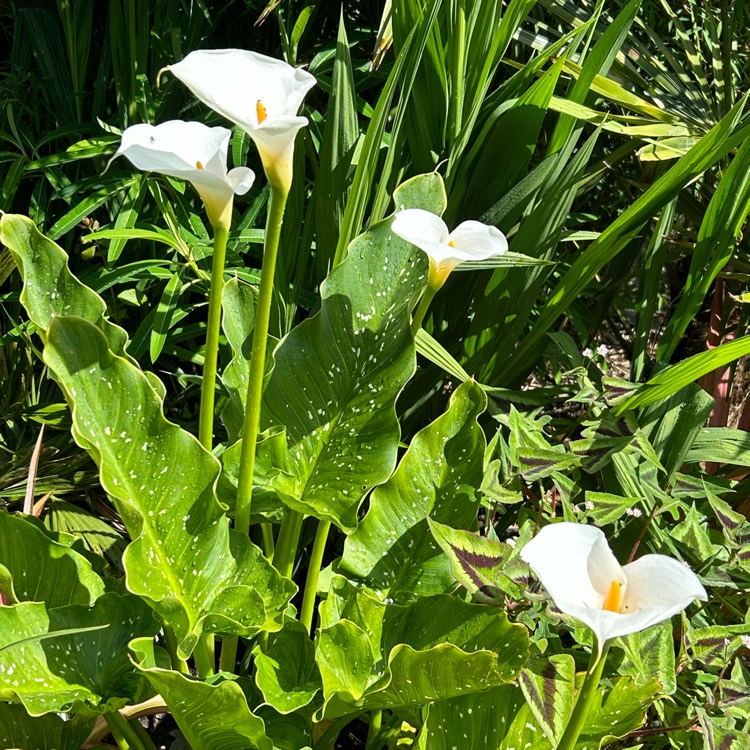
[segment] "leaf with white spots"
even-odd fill
[[[266,702],[272,706],[281,714],[288,714],[309,705],[321,687],[320,675],[314,659],[314,648],[305,626],[296,620],[287,620],[281,631],[269,634],[264,642],[259,642],[254,649],[255,680]]]
[[[355,532],[347,538],[338,571],[350,578],[356,578],[400,603],[417,595],[426,596],[444,592],[452,586],[451,561],[430,535],[426,520],[428,515],[458,528],[475,528],[478,500],[471,491],[481,485],[485,439],[477,419],[486,407],[486,397],[475,381],[466,381],[454,392],[447,411],[415,436],[391,478],[373,492],[368,513]]]
[[[150,609],[137,596],[106,593],[90,607],[75,605],[47,610],[43,603],[29,602],[0,608],[0,700],[21,702],[31,715],[67,711],[86,716],[92,716],[143,700],[153,694],[147,682],[135,672],[128,654],[128,643],[135,637],[156,635],[159,626]],[[88,628],[80,633],[60,632]]]
[[[522,693],[513,685],[503,685],[481,693],[475,693],[429,704],[426,710],[426,718],[419,735],[416,746],[417,750],[456,750],[456,748],[481,748],[496,750],[501,744],[515,716],[525,708]],[[526,745],[520,744],[519,750]]]
[[[249,636],[263,630],[275,630],[281,626],[281,613],[296,587],[281,577],[248,538],[230,531],[228,519],[216,498],[214,489],[219,471],[218,461],[190,434],[165,419],[159,398],[140,369],[111,353],[101,332],[86,320],[65,317],[51,320],[44,355],[73,408],[74,436],[99,465],[101,484],[112,498],[133,540],[123,556],[129,590],[143,597],[175,631],[182,656],[188,656],[203,630]]]
[[[483,691],[514,680],[528,657],[529,639],[525,627],[509,623],[507,615],[496,608],[467,602],[447,595],[423,597],[405,606],[380,601],[361,587],[355,587],[341,576],[334,576],[328,599],[320,606],[321,626],[316,647],[316,657],[322,675],[325,703],[320,712],[321,717],[334,718],[364,709],[423,705],[431,702]]]
[[[251,710],[242,689],[234,680],[219,681],[223,677],[214,678],[214,684],[193,678],[172,670],[160,668],[155,658],[153,642],[148,639],[138,639],[129,644],[136,656],[140,673],[147,678],[169,707],[172,716],[190,746],[202,750],[274,750],[274,744],[266,733],[264,721]]]
[[[331,272],[321,287],[321,310],[296,327],[278,346],[274,354],[275,364],[264,393],[262,426],[283,425],[287,430],[291,475],[279,474],[273,485],[286,505],[300,512],[331,521],[349,533],[357,526],[357,510],[366,492],[389,477],[396,461],[400,431],[395,409],[396,398],[415,370],[415,349],[409,321],[410,305],[424,286],[428,264],[425,254],[390,231],[390,218],[374,225],[350,244],[347,259]],[[425,207],[440,213],[444,207],[445,195],[440,176],[434,173],[413,178],[394,196],[397,203],[408,200],[411,207]]]
[[[56,541],[48,531],[32,518],[0,512],[0,590],[10,602],[28,601],[43,602],[49,609],[72,604],[90,604],[104,592],[104,583],[84,557],[62,541]]]

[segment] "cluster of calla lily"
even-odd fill
[[[205,104],[242,128],[255,141],[271,190],[261,281],[252,350],[235,526],[239,532],[248,533],[254,459],[258,429],[269,312],[279,234],[286,200],[292,180],[294,140],[308,119],[297,114],[304,97],[316,82],[314,76],[281,61],[248,51],[227,49],[191,52],[183,61],[167,68]],[[642,630],[682,611],[693,599],[708,599],[705,590],[692,570],[667,556],[650,554],[621,567],[613,555],[601,530],[592,526],[565,522],[548,524],[520,552],[521,559],[531,566],[559,610],[590,627],[596,639],[591,665],[560,748],[574,747],[598,684],[607,647],[613,638]],[[227,155],[231,131],[222,127],[210,127],[197,122],[170,121],[158,125],[140,124],[125,129],[116,156],[123,155],[138,169],[152,171],[191,182],[199,193],[215,233],[211,291],[201,407],[200,440],[208,450],[212,449],[213,400],[225,246],[231,220],[234,196],[246,193],[254,183],[255,173],[241,165],[227,171]],[[432,299],[458,264],[495,258],[508,250],[507,238],[496,228],[476,221],[464,221],[452,233],[440,217],[418,208],[399,211],[391,223],[392,232],[425,252],[429,259],[427,287],[411,323],[416,334]]]

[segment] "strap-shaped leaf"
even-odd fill
[[[417,595],[425,596],[445,592],[453,583],[449,560],[430,536],[426,520],[427,514],[458,527],[469,528],[476,525],[477,501],[470,492],[481,484],[485,438],[476,419],[486,406],[486,396],[473,380],[460,385],[452,396],[447,412],[418,433],[413,439],[393,476],[372,494],[369,513],[346,541],[339,571],[363,580],[367,585],[398,601],[405,601]]]
[[[183,654],[188,655],[203,630],[251,635],[262,629],[279,629],[279,616],[295,586],[281,577],[247,538],[230,532],[228,520],[213,492],[219,469],[218,461],[191,435],[165,419],[158,396],[140,370],[123,359],[112,354],[101,331],[80,318],[54,318],[48,331],[45,359],[55,373],[72,406],[75,438],[99,464],[102,486],[114,499],[133,541],[124,554],[128,588],[146,599],[175,630]]]
[[[415,369],[415,347],[409,323],[409,306],[424,284],[427,267],[426,255],[390,232],[390,220],[385,219],[351,242],[347,260],[333,270],[321,287],[321,310],[298,326],[281,342],[274,354],[275,364],[264,394],[262,422],[264,426],[285,425],[287,432],[291,473],[278,476],[273,486],[292,509],[331,521],[348,532],[357,525],[357,509],[366,492],[389,476],[395,463],[400,430],[395,411],[395,400]],[[443,211],[445,195],[439,175],[431,174],[413,178],[393,197],[397,204]]]
[[[31,715],[65,711],[92,716],[143,700],[150,694],[147,683],[135,673],[128,656],[127,645],[135,637],[155,635],[159,626],[150,609],[135,596],[109,593],[99,598],[92,607],[73,605],[47,611],[43,603],[29,602],[0,608],[0,700],[21,701]]]
[[[54,540],[51,535],[30,519],[0,512],[0,589],[12,602],[33,601],[45,603],[48,609],[73,604],[91,605],[104,591],[104,583],[86,559],[68,545]]]

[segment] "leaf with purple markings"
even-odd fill
[[[477,601],[490,604],[498,604],[503,600],[500,582],[504,567],[512,552],[512,548],[507,544],[484,537],[468,531],[456,529],[428,518],[429,527],[435,540],[449,558],[453,577],[469,591]]]

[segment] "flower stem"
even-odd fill
[[[170,657],[171,665],[173,669],[183,674],[189,674],[189,669],[186,661],[179,656],[177,649],[177,640],[173,628],[165,623],[164,627],[164,645]]]
[[[110,711],[103,715],[120,750],[146,750],[134,729],[130,725],[127,719],[118,711]]]
[[[197,642],[193,655],[198,674],[202,679],[215,674],[215,650],[214,645],[215,641],[213,633],[203,633]]]
[[[556,750],[573,750],[590,711],[604,667],[608,646],[606,643],[601,651],[593,646],[589,665],[585,677],[567,726]]]
[[[273,559],[273,564],[282,575],[291,578],[303,519],[303,514],[286,507],[277,541],[276,548]]]
[[[264,252],[251,353],[250,371],[243,428],[235,521],[235,529],[245,535],[249,532],[256,447],[259,430],[261,404],[269,323],[277,255],[284,212],[289,190],[272,183],[264,247]]]
[[[412,320],[412,331],[414,335],[420,330],[428,309],[437,291],[441,288],[442,284],[434,284],[428,278],[428,285],[419,303]]]
[[[366,743],[366,750],[378,750],[378,745],[381,745],[378,741],[382,724],[382,709],[379,709],[371,711],[368,733]]]
[[[228,228],[216,227],[214,231],[214,244],[210,288],[205,354],[201,393],[199,425],[199,442],[210,452],[213,447],[213,425],[219,337],[220,331],[224,271],[228,233]]]
[[[317,586],[323,557],[331,523],[321,519],[318,525],[309,563],[300,615],[300,621],[306,628],[309,634],[311,632]]]

